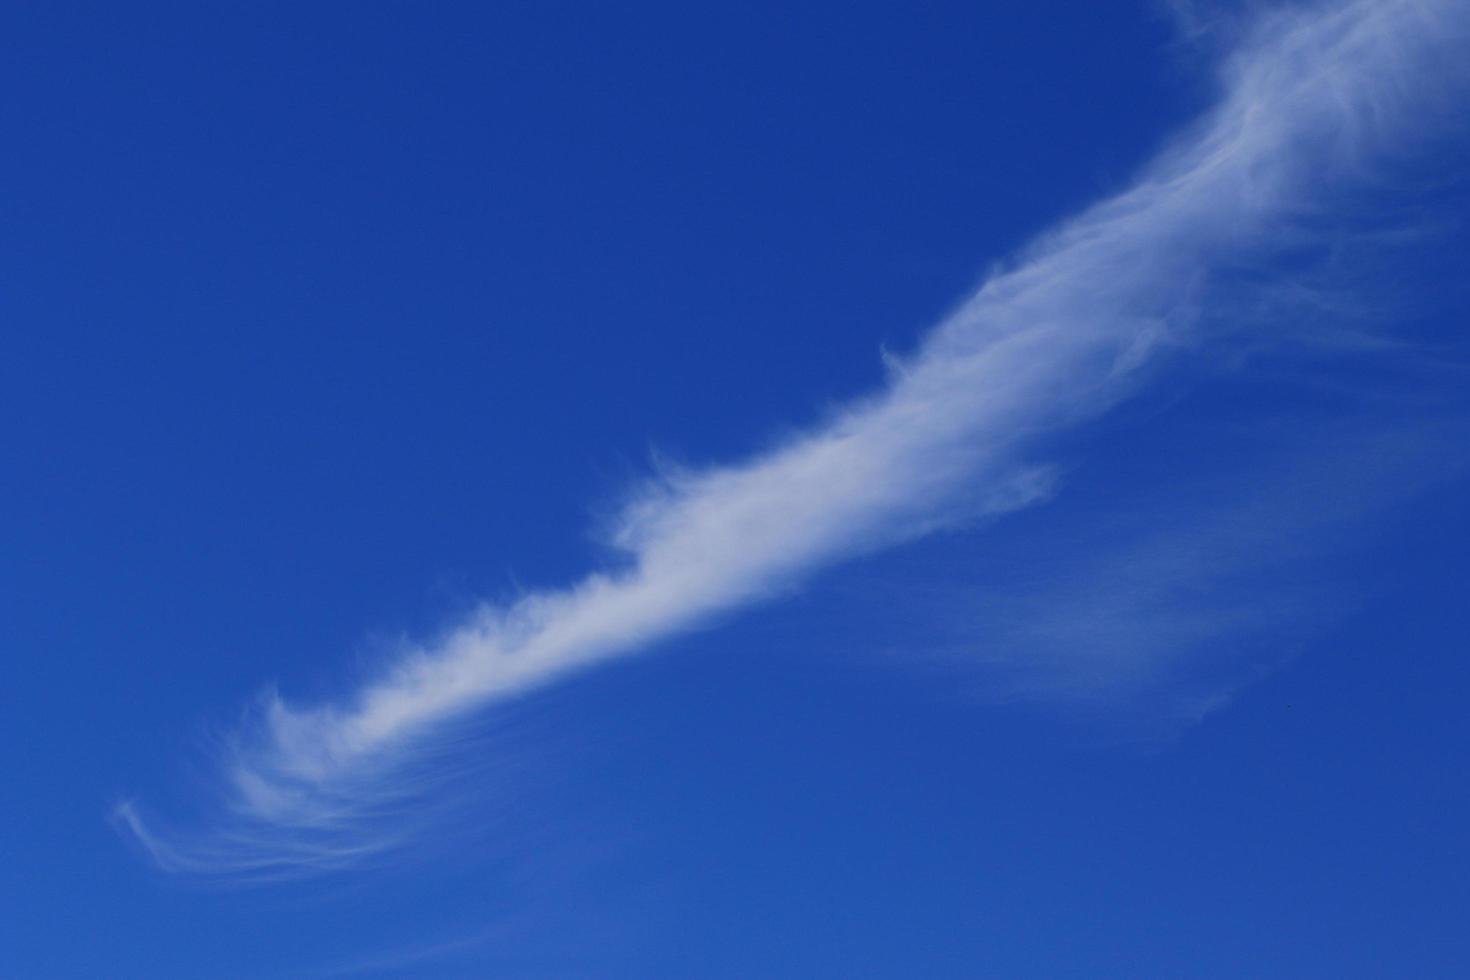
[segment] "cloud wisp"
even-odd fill
[[[1129,186],[1046,234],[932,330],[912,355],[895,361],[887,387],[761,456],[720,468],[662,473],[637,492],[613,524],[611,539],[621,559],[562,590],[537,592],[504,606],[489,606],[405,655],[364,686],[331,703],[300,705],[267,695],[221,752],[222,798],[208,825],[189,833],[161,830],[129,802],[116,809],[116,821],[165,869],[271,875],[347,864],[394,844],[381,819],[414,788],[414,764],[446,724],[595,664],[635,653],[713,616],[768,597],[826,565],[936,529],[1026,506],[1052,493],[1051,471],[1027,462],[1040,438],[1097,416],[1132,392],[1182,344],[1197,342],[1202,306],[1221,271],[1275,248],[1321,200],[1322,189],[1349,185],[1435,119],[1470,24],[1470,5],[1459,0],[1352,0],[1286,8],[1258,18],[1221,63],[1220,96],[1206,116],[1167,147]]]

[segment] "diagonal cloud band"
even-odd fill
[[[1203,296],[1218,271],[1273,247],[1325,188],[1351,185],[1376,158],[1431,126],[1455,82],[1454,54],[1470,33],[1470,4],[1457,0],[1350,0],[1279,9],[1256,19],[1222,63],[1220,98],[1212,110],[1147,166],[1132,185],[1045,235],[933,330],[912,356],[896,364],[887,387],[774,450],[733,466],[662,474],[622,509],[611,535],[624,560],[563,590],[531,594],[509,605],[483,608],[436,640],[409,652],[374,680],[338,702],[303,707],[269,695],[224,753],[225,804],[213,823],[192,836],[160,831],[130,802],[116,809],[117,820],[163,866],[179,870],[250,872],[339,865],[387,844],[381,836],[360,834],[363,816],[390,796],[388,778],[439,725],[600,662],[631,654],[719,613],[759,600],[830,563],[961,521],[1026,506],[1051,492],[1050,471],[1022,463],[1040,437],[1094,417],[1131,393],[1171,349],[1192,338]]]

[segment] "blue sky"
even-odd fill
[[[1461,976],[1470,957],[1465,635],[1470,425],[1463,48],[1470,10],[1462,0],[1077,4],[1018,5],[330,5],[45,5],[0,14],[7,198],[0,267],[0,433],[6,452],[0,615],[8,681],[0,690],[0,975],[22,977]]]

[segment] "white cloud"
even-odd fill
[[[830,563],[947,525],[1025,506],[1051,493],[1051,473],[1021,463],[1036,438],[1095,416],[1129,394],[1176,344],[1187,342],[1212,271],[1272,247],[1323,188],[1357,179],[1376,157],[1416,132],[1421,110],[1444,90],[1466,35],[1468,5],[1454,0],[1351,0],[1275,12],[1262,18],[1223,63],[1220,100],[1207,117],[1167,148],[1132,184],[1041,238],[930,333],[915,353],[897,361],[888,387],[765,455],[717,469],[662,472],[623,509],[611,535],[624,560],[563,590],[530,594],[508,606],[490,606],[406,655],[372,682],[334,703],[298,706],[269,694],[223,751],[225,798],[213,824],[182,837],[147,825],[131,803],[117,809],[118,822],[162,865],[171,869],[263,872],[344,864],[387,844],[380,819],[413,789],[412,760],[441,724],[602,661],[631,655],[714,614],[762,599]]]

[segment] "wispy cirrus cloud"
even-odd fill
[[[612,525],[610,539],[621,559],[564,589],[532,593],[508,605],[489,605],[403,656],[367,684],[330,703],[303,706],[269,693],[221,748],[221,802],[206,824],[185,832],[159,829],[131,802],[117,808],[116,820],[162,867],[184,871],[271,874],[345,865],[391,846],[406,824],[387,818],[418,786],[415,766],[447,723],[599,663],[639,652],[710,617],[774,595],[826,565],[940,528],[1025,507],[1053,493],[1053,471],[1028,462],[1042,439],[1097,416],[1138,389],[1180,346],[1202,342],[1201,313],[1218,294],[1221,273],[1307,234],[1300,219],[1328,204],[1322,192],[1362,179],[1379,159],[1436,122],[1456,83],[1454,59],[1470,32],[1470,5],[1458,0],[1350,0],[1280,9],[1257,18],[1221,62],[1219,101],[1202,120],[1171,143],[1128,187],[1043,236],[928,334],[913,355],[894,360],[888,386],[802,435],[748,461],[702,470],[668,469],[638,488]]]
[[[1131,740],[1168,737],[1229,701],[1240,689],[1301,653],[1337,623],[1380,601],[1385,588],[1367,557],[1406,500],[1426,501],[1464,475],[1470,460],[1464,449],[1470,424],[1460,407],[1417,405],[1386,410],[1376,405],[1350,419],[1304,419],[1275,407],[1224,433],[1219,425],[1188,424],[1173,440],[1155,436],[1147,451],[1116,450],[1106,464],[1133,471],[1145,455],[1156,460],[1121,487],[1096,473],[1072,475],[1068,491],[1087,497],[1086,506],[1041,512],[1010,525],[924,543],[894,560],[867,563],[835,578],[817,615],[831,624],[844,651],[878,651],[942,679],[944,692],[988,703],[1026,703],[1096,722]],[[1428,392],[1464,383],[1463,371],[1449,378],[1419,377]],[[1176,414],[1153,422],[1179,426]]]

